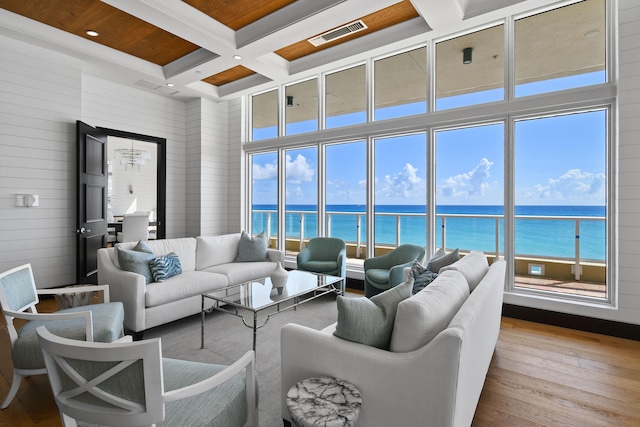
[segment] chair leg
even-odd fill
[[[15,369],[13,375],[12,384],[10,389],[7,395],[0,408],[3,409],[7,408],[17,393],[21,383],[23,375],[19,374]]]

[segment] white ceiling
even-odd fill
[[[299,0],[288,6],[286,13],[274,13],[239,30],[234,31],[180,0],[102,0],[109,4],[201,47],[200,53],[209,51],[208,55],[196,54],[163,67],[115,50],[2,9],[0,9],[0,34],[12,38],[48,48],[83,60],[85,73],[131,86],[143,81],[156,84],[164,95],[180,98],[203,97],[215,100],[226,100],[304,78],[323,70],[329,70],[348,65],[374,55],[381,55],[421,43],[427,40],[453,36],[496,22],[508,15],[515,15],[557,4],[555,0],[410,0],[420,17],[395,26],[290,62],[272,52],[297,41],[305,39],[396,3],[399,0]],[[241,64],[258,74],[219,87],[200,81],[206,77],[223,71]],[[242,60],[233,59],[233,55],[242,55]],[[173,88],[167,88],[166,83],[173,83]]]

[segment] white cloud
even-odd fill
[[[292,160],[290,155],[286,155],[286,175],[287,181],[294,183],[311,182],[313,179],[315,172],[311,165],[303,155],[298,154],[294,160]]]
[[[579,169],[572,169],[557,178],[549,178],[545,184],[537,184],[530,188],[525,188],[516,191],[522,198],[518,203],[538,203],[542,202],[551,203],[557,203],[582,204],[586,205],[595,204],[605,204],[605,175],[602,173],[583,172]]]
[[[425,196],[425,187],[424,180],[417,175],[418,169],[413,166],[409,163],[406,163],[401,172],[391,175],[386,175],[381,184],[376,181],[376,196],[377,202],[386,202],[390,199],[397,199],[401,198],[406,199],[408,198],[413,199],[424,200]]]
[[[272,163],[268,163],[263,166],[257,164],[253,164],[253,180],[263,180],[276,179],[278,171],[276,162]]]
[[[444,197],[457,197],[471,199],[485,196],[491,187],[491,183],[487,181],[490,176],[490,168],[494,163],[483,157],[477,166],[473,170],[457,175],[446,178],[444,182],[438,185],[437,190],[439,194]]]

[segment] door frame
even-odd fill
[[[158,239],[166,239],[166,139],[119,130],[100,127],[95,127],[99,130],[110,136],[147,142],[157,144],[157,185],[156,189],[157,213],[157,226],[156,233]]]

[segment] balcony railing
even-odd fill
[[[542,262],[561,262],[565,264],[572,264],[571,273],[576,281],[581,279],[583,263],[594,264],[605,267],[604,250],[606,243],[604,236],[605,217],[587,216],[544,216],[516,215],[516,260],[529,260],[527,273],[539,276],[536,260]],[[438,247],[450,248],[457,247],[463,252],[473,250],[482,250],[489,255],[499,257],[504,253],[501,232],[504,219],[504,215],[447,214],[436,214],[436,224],[439,229],[436,243]],[[378,238],[380,230],[376,229],[376,247],[386,246],[393,247],[406,243],[426,244],[426,215],[418,213],[399,213],[375,212],[376,220],[384,223],[386,238]],[[364,229],[366,225],[366,214],[361,212],[327,211],[327,235],[342,238],[349,246],[355,246],[355,258],[362,258],[366,241]],[[305,240],[316,235],[316,226],[317,212],[288,210],[286,213],[287,241],[295,241],[299,251],[303,248]],[[598,246],[601,239],[602,257],[598,256],[588,258],[581,255],[581,233],[586,230],[593,232],[594,228],[583,226],[590,223],[602,224],[597,227],[602,236],[590,236]],[[519,242],[539,238],[548,240],[547,245],[553,245],[553,250],[560,251],[554,246],[563,246],[563,254],[538,253],[534,250],[518,252]],[[264,230],[269,238],[275,237],[276,210],[254,210],[254,214],[259,213],[265,215]],[[527,223],[545,231],[540,237],[531,236],[525,231],[520,231],[520,226],[526,227]],[[465,221],[466,227],[471,227],[472,231],[453,237],[455,228],[463,228],[460,221]],[[421,232],[408,234],[404,228],[411,228],[407,224],[412,221],[413,229],[421,227]],[[562,230],[563,236],[546,233],[547,229],[552,230]],[[333,224],[342,218],[342,228],[337,232]],[[349,226],[345,228],[345,217],[353,217],[349,222]],[[472,237],[475,243],[469,246],[463,247]],[[391,228],[393,228],[393,236],[388,238]],[[530,271],[533,264],[534,272]],[[476,220],[474,224],[469,220]],[[423,225],[417,224],[422,221]]]

